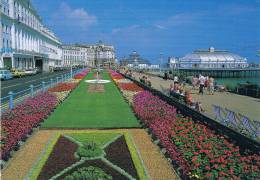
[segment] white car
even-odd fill
[[[37,70],[35,69],[27,69],[26,71],[25,69],[25,74],[28,75],[33,75],[37,73]]]

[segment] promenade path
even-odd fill
[[[233,93],[225,92],[215,92],[214,95],[209,95],[207,91],[204,95],[199,95],[197,90],[192,90],[192,96],[194,101],[200,101],[202,104],[203,109],[205,110],[204,114],[214,119],[216,117],[215,116],[212,105],[217,105],[223,108],[226,108],[236,113],[240,113],[244,115],[253,120],[257,120],[260,121],[260,101],[259,99],[246,96],[238,95]],[[170,84],[174,82],[171,80],[167,80],[167,81],[161,78],[153,76],[145,75],[148,76],[151,81],[152,85],[152,87],[167,94],[169,93]],[[134,73],[133,75],[136,80],[140,80],[139,79],[143,74],[138,73]]]

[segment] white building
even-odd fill
[[[95,54],[95,65],[97,66],[99,64],[104,67],[109,67],[115,64],[115,51],[113,46],[104,44],[102,41],[99,41],[95,46],[94,44]]]
[[[61,65],[62,58],[62,54],[61,43],[55,35],[43,25],[41,19],[34,8],[29,0],[1,0],[1,14],[0,51],[0,68],[12,68],[25,69],[32,68],[36,67],[44,71],[48,71],[50,67]]]
[[[101,42],[97,43],[99,44],[93,45],[86,45],[80,44],[70,45],[66,45],[62,46],[63,50],[63,62],[64,66],[85,65],[93,67],[98,65],[99,63],[102,67],[114,65],[115,61],[115,54],[114,47],[112,46],[106,45]]]
[[[192,53],[186,55],[178,60],[178,67],[181,68],[207,68],[205,69],[212,68],[243,68],[248,67],[247,61],[246,58],[244,58],[238,55],[229,52],[224,50],[216,50],[212,47],[208,49],[210,50],[197,50]]]
[[[89,65],[90,54],[89,49],[78,45],[64,45],[62,46],[63,66],[67,67],[68,66]]]

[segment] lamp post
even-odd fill
[[[71,79],[73,76],[72,64],[71,65],[70,71],[71,75]]]
[[[159,58],[160,62],[160,74],[162,70],[162,65],[163,57],[163,53],[161,51],[160,56],[160,60]]]

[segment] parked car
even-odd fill
[[[40,68],[36,67],[35,70],[36,70],[36,74],[41,73],[42,73],[42,70]]]
[[[17,69],[13,69],[12,72],[14,77],[22,77],[26,75],[25,71],[23,70]]]
[[[0,70],[0,79],[3,80],[12,79],[13,78],[13,74],[9,71],[11,70]]]
[[[27,69],[26,71],[25,69],[25,74],[28,75],[32,75],[37,74],[37,70],[35,69]]]

